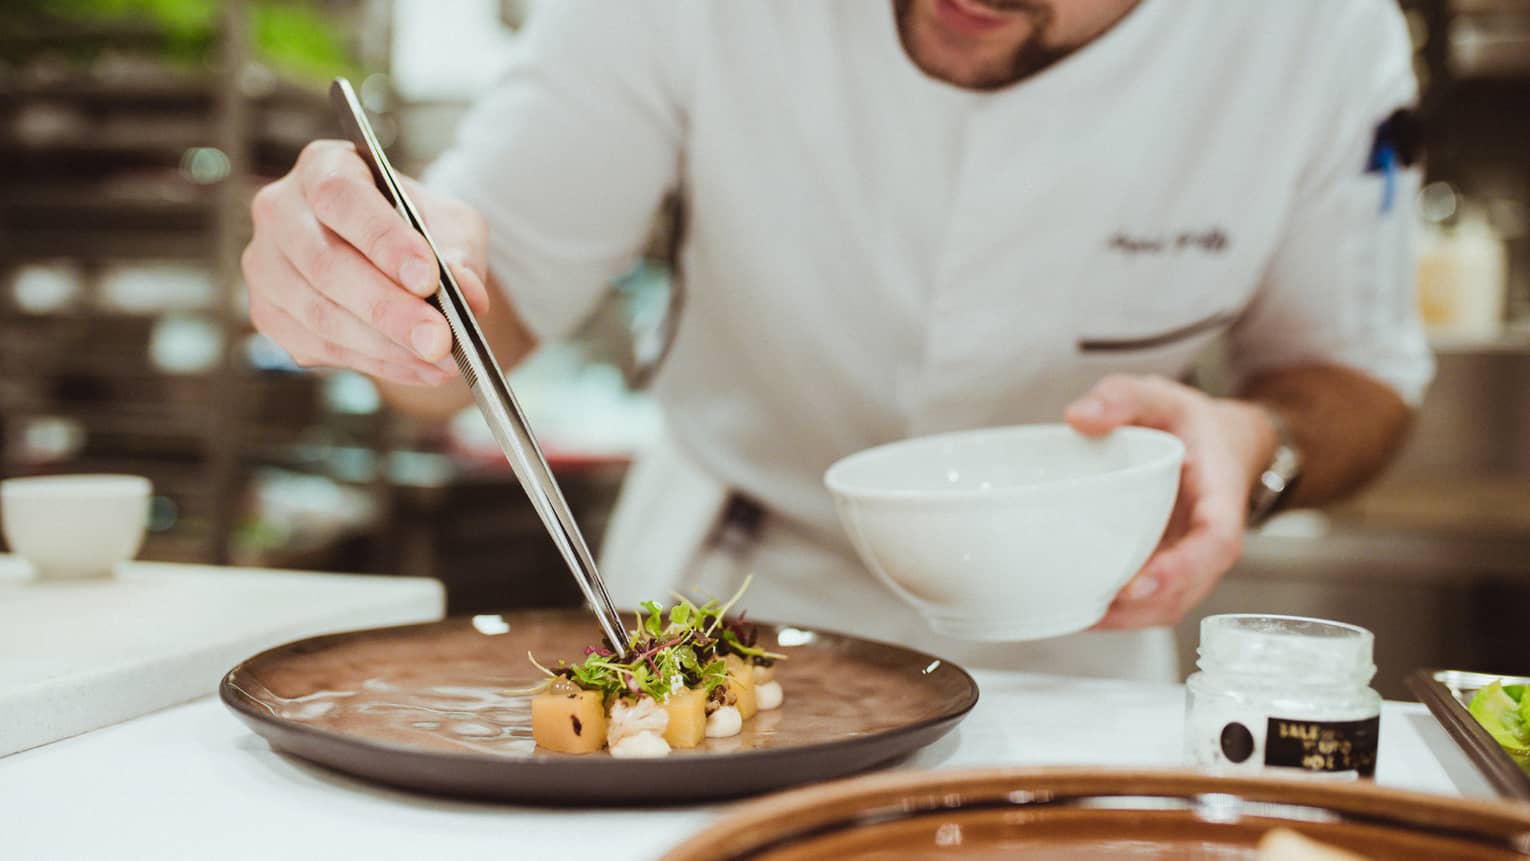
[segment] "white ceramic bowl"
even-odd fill
[[[1115,595],[1149,557],[1165,529],[1177,492],[1184,445],[1170,434],[1144,428],[1122,428],[1103,438],[1088,439],[1063,424],[995,428],[944,434],[892,443],[857,453],[834,464],[824,475],[842,522],[864,563],[941,633],[968,640],[1035,640],[1083,630],[1102,618]]]
[[[145,478],[127,475],[68,475],[19,478],[0,481],[0,527],[12,552],[30,562],[39,578],[85,578],[111,575],[118,564],[134,557],[141,547],[148,520],[152,484]]]

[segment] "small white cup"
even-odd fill
[[[1162,536],[1177,494],[1184,444],[1170,434],[1138,427],[1122,428],[1098,440],[1085,437],[1062,424],[984,429],[906,440],[863,451],[837,462],[824,475],[841,520],[864,564],[942,634],[968,640],[1027,640],[1057,636],[1086,629],[1103,617],[1116,593],[1145,562]]]
[[[111,576],[118,564],[133,558],[141,548],[147,526],[152,484],[144,477],[125,475],[64,475],[17,478],[0,481],[0,527],[12,552],[30,562],[37,576],[43,579],[76,579]]]

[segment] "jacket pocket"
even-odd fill
[[[1221,311],[1184,325],[1131,336],[1093,337],[1081,334],[1075,342],[1079,353],[1092,354],[1128,353],[1169,347],[1207,335],[1213,334],[1229,326],[1238,319],[1239,313],[1232,311]]]

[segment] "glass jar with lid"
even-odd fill
[[[1374,673],[1372,632],[1357,626],[1319,619],[1276,615],[1233,614],[1208,617],[1202,621],[1198,669],[1187,681],[1186,752],[1190,765],[1225,772],[1247,772],[1274,769],[1338,778],[1372,777],[1376,764],[1381,698],[1369,685]]]

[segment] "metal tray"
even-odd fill
[[[1457,670],[1420,669],[1406,678],[1407,685],[1429,709],[1442,726],[1499,795],[1505,798],[1530,801],[1530,777],[1477,722],[1467,709],[1467,704],[1476,691],[1494,681],[1530,685],[1530,677],[1497,675]]]

